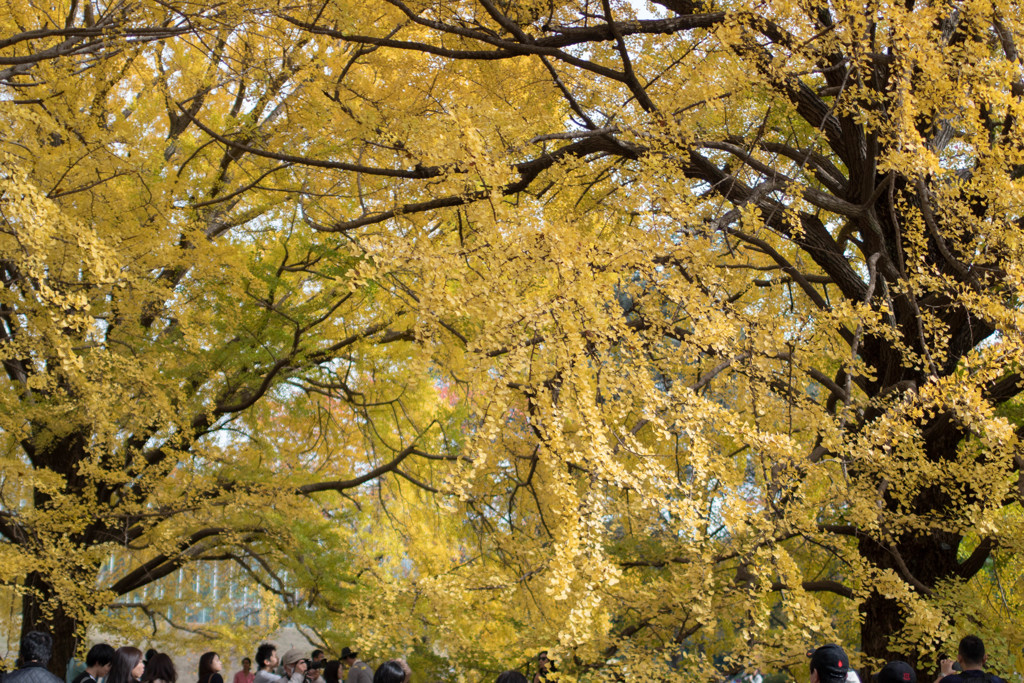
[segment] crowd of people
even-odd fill
[[[984,669],[987,659],[984,643],[978,636],[968,635],[960,641],[956,660],[946,657],[940,658],[939,672],[933,683],[1006,683],[1003,679],[988,673]],[[859,683],[860,679],[851,668],[849,658],[840,646],[829,643],[810,652],[810,683]],[[902,660],[889,661],[873,678],[874,683],[917,683],[917,676],[914,667]]]
[[[338,660],[328,660],[322,649],[313,650],[309,657],[297,648],[290,649],[279,658],[275,644],[263,643],[257,649],[255,655],[256,671],[252,672],[252,661],[248,658],[242,659],[242,669],[235,674],[232,683],[410,683],[412,672],[405,659],[386,660],[374,670],[349,647],[344,647]],[[116,648],[102,642],[93,646],[87,653],[84,669],[73,678],[71,683],[140,683],[177,683],[178,677],[174,662],[168,654],[151,649],[144,654],[140,649],[130,646]],[[982,639],[969,634],[960,641],[956,660],[943,657],[939,663],[939,674],[933,683],[1007,683],[1002,679],[984,671],[987,657]],[[0,683],[66,683],[46,669],[52,654],[52,638],[46,633],[32,630],[21,639],[17,669],[0,677]],[[861,683],[844,651],[839,645],[828,644],[809,652],[810,674],[809,683]],[[873,678],[875,683],[917,683],[916,669],[904,661],[888,662]],[[222,674],[223,665],[217,652],[209,651],[199,658],[197,683],[225,683]],[[545,683],[556,669],[545,650],[538,655],[536,671],[532,683]],[[498,675],[496,683],[530,683],[520,671],[508,670]]]
[[[256,670],[252,672],[252,659],[242,658],[242,669],[235,674],[232,683],[410,683],[412,670],[404,659],[390,659],[374,669],[358,658],[358,652],[344,646],[339,660],[328,660],[324,652],[316,648],[307,658],[303,651],[292,647],[279,658],[276,645],[264,642],[257,649],[255,655]],[[136,647],[126,646],[115,649],[110,644],[100,643],[91,647],[86,656],[85,667],[71,679],[71,683],[177,683],[179,676],[171,655],[151,649],[144,653]],[[52,637],[46,633],[32,630],[22,638],[15,670],[0,676],[0,683],[66,683],[47,669],[52,655]],[[197,683],[225,683],[222,674],[223,665],[217,652],[210,651],[201,655],[198,665]],[[540,663],[533,683],[541,683],[553,668],[544,651],[539,658]],[[516,671],[505,671],[498,678],[496,683],[527,683],[526,677]]]

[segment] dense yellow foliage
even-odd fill
[[[492,674],[549,647],[578,680],[684,680],[754,667],[803,673],[810,644],[839,640],[865,668],[898,654],[925,669],[967,629],[987,638],[997,672],[1010,673],[1020,650],[1021,418],[1024,145],[1021,7],[1006,0],[950,2],[599,2],[338,0],[320,3],[12,3],[0,19],[1,219],[2,402],[4,579],[29,585],[24,610],[50,609],[38,622],[90,621],[119,595],[199,559],[235,559],[261,577],[285,570],[320,632],[381,654],[404,649],[453,676]],[[112,551],[134,558],[136,568],[93,589],[97,567]]]

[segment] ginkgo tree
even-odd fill
[[[377,184],[360,172],[336,196],[311,202],[310,223],[324,233],[366,236],[375,263],[390,270],[394,296],[414,303],[436,342],[457,347],[451,377],[476,407],[467,465],[451,482],[500,567],[514,568],[504,586],[532,583],[562,604],[551,632],[583,666],[637,667],[655,652],[668,657],[719,647],[749,662],[793,663],[813,638],[841,637],[874,661],[899,655],[922,663],[966,628],[996,636],[1005,660],[1013,637],[992,627],[1012,611],[981,599],[989,559],[1012,556],[1019,540],[1018,424],[1002,407],[1019,393],[1020,131],[1020,8],[1009,3],[654,3],[645,18],[629,3],[397,2],[289,7],[272,13],[306,32],[320,73],[305,83],[300,99],[317,120],[338,116],[331,132],[360,128],[349,157],[336,153],[337,137],[311,138],[295,163],[374,159]],[[373,94],[382,82],[394,86],[383,101]],[[234,130],[224,127],[219,142],[232,147]],[[349,55],[333,69],[327,54]]]
[[[67,532],[75,509],[124,504],[140,543],[190,537],[154,511],[159,484],[197,476],[182,510],[219,501],[239,515],[209,545],[247,544],[259,496],[241,470],[270,468],[258,449],[208,437],[264,400],[328,394],[363,426],[359,442],[323,460],[354,475],[294,487],[297,495],[363,482],[390,469],[399,477],[367,512],[388,549],[360,558],[375,583],[342,617],[367,644],[412,647],[425,636],[460,665],[500,669],[510,655],[551,645],[573,676],[657,680],[752,667],[802,667],[809,643],[839,639],[865,667],[899,655],[926,671],[934,653],[968,630],[982,632],[1002,667],[1019,648],[1015,585],[1005,585],[1022,539],[1019,431],[1022,131],[1021,11],[1011,2],[617,2],[339,0],[313,3],[130,4],[12,11],[4,44],[7,191],[8,421],[11,465],[40,498],[11,512],[9,574],[63,611],[110,594],[73,595],[57,557],[75,547],[97,559],[111,547]],[[175,549],[158,566],[168,569],[203,553]],[[460,408],[430,415],[441,387]],[[131,547],[138,539],[118,528],[103,540]],[[56,559],[48,572],[25,574],[40,555]],[[44,460],[66,442],[83,456]]]
[[[244,154],[211,143],[188,119],[205,106],[248,123],[255,139],[275,119],[290,80],[270,74],[281,54],[253,33],[237,34],[220,14],[210,20],[156,3],[71,4],[55,13],[28,2],[3,15],[3,138],[0,160],[0,343],[5,380],[0,387],[2,580],[20,595],[21,632],[42,628],[55,636],[54,669],[60,672],[86,632],[127,596],[191,563],[230,557],[243,566],[286,554],[294,522],[350,506],[339,494],[389,473],[414,478],[415,460],[444,444],[442,426],[429,414],[434,384],[407,348],[399,373],[387,345],[413,346],[400,309],[360,281],[366,255],[343,239],[312,240],[301,211],[289,194],[247,192],[284,165],[247,167]],[[158,611],[143,603],[133,607],[151,615]]]

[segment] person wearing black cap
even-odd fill
[[[346,679],[346,683],[372,683],[374,672],[365,662],[357,659],[358,653],[345,646],[342,651],[341,655],[341,659],[348,668],[348,674]]]
[[[875,683],[917,683],[915,670],[908,663],[898,660],[890,662],[877,673],[874,677]]]
[[[958,649],[957,661],[962,669],[959,673],[954,671],[954,663],[952,659],[944,659],[940,661],[940,674],[935,683],[1006,683],[1003,679],[985,672],[983,668],[987,660],[984,644],[978,636],[968,635],[961,640]]]
[[[810,653],[810,683],[845,683],[850,668],[848,659],[845,652],[836,644],[828,644],[820,647]]]

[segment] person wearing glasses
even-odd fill
[[[543,651],[538,654],[538,670],[533,679],[533,683],[545,683],[548,679],[548,675],[555,672],[556,668],[554,663],[548,656],[548,651]]]

